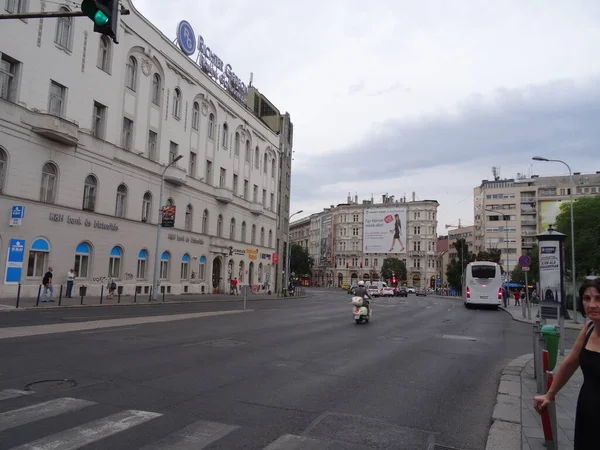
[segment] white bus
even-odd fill
[[[499,307],[502,303],[502,290],[503,280],[500,265],[494,262],[486,261],[476,261],[468,264],[465,271],[465,281],[463,291],[464,305],[468,308],[472,305],[487,305]]]

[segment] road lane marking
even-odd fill
[[[157,316],[147,316],[127,318],[100,320],[83,322],[28,326],[0,328],[0,339],[7,339],[21,337],[52,334],[120,327],[131,325],[136,325],[154,323],[160,323],[200,318],[253,312],[255,310],[248,309],[244,310],[233,310],[209,312],[191,313],[169,315]]]
[[[201,420],[199,420],[171,434],[156,442],[143,447],[141,450],[190,450],[188,449],[201,450],[216,441],[224,437],[235,430],[241,428],[237,426]]]
[[[20,397],[21,396],[33,394],[33,391],[28,391],[12,389],[7,389],[0,391],[0,401],[8,399]]]
[[[466,340],[472,341],[476,341],[478,339],[477,338],[469,336],[453,335],[444,334],[444,335],[440,336],[444,339]]]
[[[147,411],[127,410],[63,431],[14,448],[11,450],[48,450],[52,449],[69,450],[75,450],[87,445],[141,424],[161,416],[162,414]]]
[[[264,450],[326,450],[330,444],[315,439],[289,434],[287,434],[282,436],[265,448]]]
[[[78,410],[97,403],[68,397],[64,397],[33,405],[22,408],[0,413],[0,432],[6,430],[19,426],[44,419],[56,416],[61,414]]]

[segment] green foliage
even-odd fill
[[[310,276],[312,271],[313,263],[313,258],[309,255],[308,250],[297,244],[291,244],[290,249],[290,272],[295,274],[297,276]]]
[[[382,265],[381,270],[381,274],[382,278],[387,280],[391,280],[393,272],[395,274],[397,281],[406,281],[407,277],[407,271],[405,263],[401,260],[397,258],[385,258]]]
[[[531,262],[530,269],[527,274],[527,280],[530,285],[538,281],[539,275],[539,252],[538,247],[536,244],[534,247],[525,253],[531,257]],[[511,274],[511,280],[517,283],[525,284],[525,274],[522,269],[518,264],[513,270]]]
[[[466,266],[471,262],[475,260],[475,256],[469,251],[467,243],[465,239],[457,239],[455,243],[452,244],[457,252],[457,257],[450,260],[447,266],[446,272],[448,284],[457,290],[462,291],[463,283],[463,277]]]

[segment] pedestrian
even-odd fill
[[[67,283],[66,294],[66,298],[73,298],[72,295],[72,291],[74,283],[74,279],[77,277],[73,268],[72,268],[68,271],[67,276]]]
[[[502,291],[503,304],[505,308],[508,306],[509,300],[509,291],[507,286],[503,284]]]
[[[517,306],[521,305],[520,304],[520,300],[521,296],[520,289],[517,288],[515,291],[514,296],[515,301],[514,305]]]
[[[232,280],[232,295],[238,295],[238,281],[236,277]]]
[[[43,289],[42,302],[46,302],[48,300],[47,293],[50,292],[49,301],[54,303],[53,296],[53,285],[52,281],[53,277],[53,268],[48,266],[48,270],[44,276],[42,281]]]
[[[600,411],[600,279],[585,280],[579,290],[578,307],[584,316],[591,320],[582,329],[574,345],[560,366],[551,386],[546,394],[534,397],[534,408],[541,414],[550,402],[554,401],[557,394],[580,366],[585,380],[581,387],[577,403],[574,437],[574,450],[594,450],[599,448],[596,428]]]
[[[108,292],[107,299],[112,298],[113,298],[115,290],[117,289],[117,286],[113,279],[111,278],[107,286],[108,290]]]

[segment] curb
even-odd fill
[[[526,366],[533,358],[533,354],[525,354],[511,361],[502,371],[497,397],[492,416],[492,423],[490,427],[485,450],[510,450],[522,448],[522,431],[521,404],[522,400],[521,379],[521,373]]]
[[[146,306],[190,304],[196,304],[200,303],[211,304],[241,302],[243,302],[243,297],[242,299],[222,300],[178,300],[162,302],[163,301],[151,302],[104,304],[65,305],[45,306],[41,306],[23,307],[17,308],[6,305],[0,305],[0,314],[5,312],[36,311],[50,311],[66,309],[74,309],[107,307]],[[269,301],[282,300],[291,298],[300,299],[311,297],[308,295],[292,297],[270,297],[253,299],[248,297],[246,302],[263,301]]]
[[[519,322],[526,323],[532,325],[535,323],[534,320],[531,320],[517,316],[514,315],[503,306],[499,306],[499,309],[501,309],[511,316],[514,320]],[[565,322],[567,321],[565,321],[564,326],[565,329],[577,330],[581,330],[584,325],[585,324]]]

